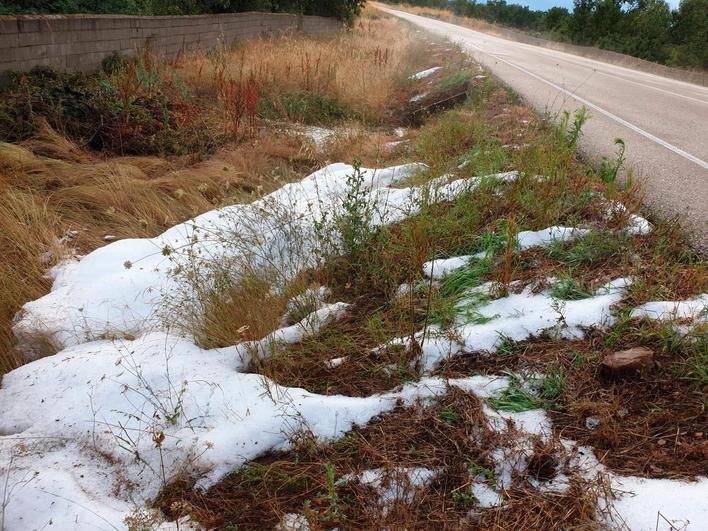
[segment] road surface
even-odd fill
[[[452,24],[379,6],[388,12],[456,42],[539,111],[557,115],[563,110],[573,111],[583,106],[590,108],[592,119],[585,125],[579,145],[581,153],[596,161],[615,154],[614,138],[622,138],[626,144],[627,168],[644,182],[645,203],[655,213],[666,218],[677,217],[689,233],[694,245],[708,253],[708,88],[662,77],[562,52],[508,40]]]

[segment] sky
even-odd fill
[[[512,3],[529,6],[531,9],[540,10],[546,10],[555,6],[565,7],[572,11],[573,5],[573,0],[507,0],[507,3],[512,4]],[[679,0],[667,0],[672,10],[678,8]]]

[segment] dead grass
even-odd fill
[[[384,112],[396,98],[402,82],[410,72],[412,62],[420,45],[413,39],[411,30],[389,17],[380,17],[373,8],[367,8],[363,16],[351,30],[334,37],[315,38],[293,35],[281,38],[256,40],[243,45],[217,51],[211,54],[190,54],[180,59],[175,68],[182,81],[193,89],[197,97],[211,101],[217,97],[219,76],[235,80],[252,80],[262,98],[272,105],[279,114],[288,114],[288,107],[309,95],[317,95],[317,99],[309,98],[308,115],[316,115],[322,105],[337,104],[343,112],[369,121],[380,122]]]
[[[472,374],[497,374],[504,372],[557,374],[563,381],[563,391],[549,411],[556,435],[594,448],[599,461],[619,474],[644,477],[691,478],[704,473],[708,452],[708,421],[704,397],[705,383],[686,374],[686,364],[696,353],[696,349],[705,349],[705,338],[702,344],[693,343],[691,338],[682,340],[663,325],[648,322],[635,321],[621,324],[605,336],[598,335],[582,341],[570,342],[549,338],[541,338],[511,345],[504,352],[486,356],[474,354],[461,356],[446,363],[439,371],[446,376],[457,377]],[[610,377],[601,370],[600,363],[604,356],[616,351],[640,346],[650,348],[655,352],[656,368],[645,374],[629,375],[620,379]],[[585,421],[590,417],[597,419],[600,425],[595,429],[589,429]]]
[[[47,269],[73,253],[83,254],[105,244],[107,240],[135,237],[151,237],[180,222],[224,204],[249,201],[311,171],[322,164],[322,156],[311,149],[306,139],[264,130],[249,141],[220,151],[207,160],[200,161],[200,156],[167,159],[156,157],[120,157],[108,159],[81,149],[44,126],[43,135],[22,145],[0,144],[0,241],[4,252],[0,263],[0,373],[10,370],[25,362],[14,349],[15,342],[11,330],[11,320],[21,305],[40,296],[48,290],[51,282],[44,276]],[[31,149],[37,149],[43,156],[35,154]]]
[[[206,527],[252,529],[273,528],[288,513],[303,514],[312,530],[335,525],[341,529],[455,529],[478,526],[493,529],[545,529],[558,522],[565,528],[593,527],[597,496],[590,485],[574,477],[570,490],[563,494],[541,494],[526,483],[528,478],[544,481],[541,470],[532,469],[516,478],[512,487],[503,493],[507,507],[480,511],[468,490],[473,478],[481,472],[494,484],[494,464],[488,453],[505,438],[489,430],[480,402],[472,395],[453,388],[432,403],[397,408],[331,444],[321,444],[304,435],[297,439],[291,452],[268,455],[247,463],[239,470],[205,492],[191,490],[191,479],[184,478],[163,491],[155,504],[171,517],[188,515]],[[400,496],[385,506],[380,504],[378,491],[355,478],[362,472],[381,468],[385,484],[399,485]],[[438,472],[427,486],[414,488],[401,471],[413,467],[423,467]],[[548,449],[541,444],[531,457],[542,464],[548,461]],[[552,477],[562,470],[559,466],[543,469]]]
[[[330,163],[359,157],[364,163],[375,166],[400,160],[400,155],[384,144],[394,137],[387,130],[373,131],[360,121],[388,123],[392,116],[387,110],[407,100],[411,88],[406,75],[428,66],[409,30],[395,19],[380,16],[369,8],[353,30],[336,37],[310,38],[296,35],[251,41],[235,48],[183,56],[175,65],[144,54],[139,63],[176,91],[175,84],[183,86],[191,96],[191,107],[202,109],[209,117],[203,127],[219,126],[212,136],[222,135],[235,125],[228,113],[220,112],[227,95],[236,106],[246,79],[258,91],[259,97],[277,99],[284,95],[313,94],[330,99],[352,111],[350,120],[340,123],[330,141],[319,147],[286,122],[247,123],[249,135],[226,135],[239,141],[207,157],[201,152],[168,158],[155,156],[108,156],[88,151],[52,129],[45,120],[38,118],[36,134],[20,144],[0,144],[0,240],[4,252],[0,262],[0,374],[25,362],[15,349],[10,323],[21,305],[44,294],[52,282],[44,276],[47,269],[73,253],[84,254],[104,244],[106,240],[154,236],[171,226],[221,205],[248,201]],[[266,332],[275,322],[280,303],[272,301],[270,317],[259,314],[263,292],[251,287],[231,286],[229,294],[239,299],[250,293],[254,310],[244,307],[242,312],[223,302],[229,297],[215,298],[205,311],[201,330],[206,344],[230,344],[248,329],[247,338]],[[135,79],[119,71],[109,79],[120,89],[135,94]],[[253,110],[241,117],[247,121]]]
[[[452,23],[457,25],[464,26],[488,33],[496,33],[497,25],[482,19],[458,16],[449,10],[435,7],[419,6],[404,3],[402,4],[388,5],[387,7],[412,13],[418,15],[432,18]]]

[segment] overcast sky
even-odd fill
[[[565,7],[572,11],[573,4],[573,0],[506,0],[510,4],[514,3],[528,6],[532,9],[542,10],[546,10],[552,7],[557,6]],[[667,0],[672,10],[677,8],[680,0]]]

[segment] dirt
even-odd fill
[[[591,486],[574,480],[566,494],[542,494],[528,487],[527,478],[544,480],[562,470],[553,457],[554,447],[538,445],[532,457],[529,475],[518,479],[506,495],[509,507],[474,512],[474,499],[463,495],[470,484],[470,466],[477,473],[495,467],[486,452],[500,444],[499,435],[489,431],[478,398],[452,388],[448,394],[429,403],[397,408],[376,418],[366,427],[354,430],[338,441],[323,445],[306,438],[295,442],[295,449],[287,453],[271,454],[255,460],[204,492],[192,489],[192,480],[185,478],[164,490],[156,505],[172,518],[188,515],[207,528],[223,529],[235,526],[239,529],[275,528],[286,513],[305,514],[311,529],[337,528],[342,529],[453,529],[481,527],[487,529],[542,529],[555,522],[568,526],[587,524],[595,513]],[[385,510],[379,503],[379,495],[374,488],[353,478],[363,470],[384,469],[384,483],[395,480],[404,493]],[[440,471],[427,485],[413,489],[399,471],[406,467],[423,467]],[[336,486],[336,496],[331,491],[332,481]]]
[[[627,334],[627,338],[610,348],[604,345],[601,336],[575,342],[545,338],[515,344],[514,352],[506,355],[465,354],[450,361],[439,371],[446,376],[457,377],[473,374],[500,374],[506,371],[526,373],[537,371],[544,373],[552,366],[562,368],[567,380],[565,390],[548,412],[553,423],[554,435],[593,447],[600,462],[619,474],[644,477],[689,479],[705,474],[708,457],[708,415],[705,410],[705,394],[693,381],[676,375],[682,361],[675,356],[663,353],[660,346],[650,341],[644,344]],[[652,370],[621,378],[608,377],[600,368],[604,356],[618,350],[640,346],[652,348],[656,353],[656,367]],[[600,425],[593,430],[588,427],[587,418],[597,419]]]

